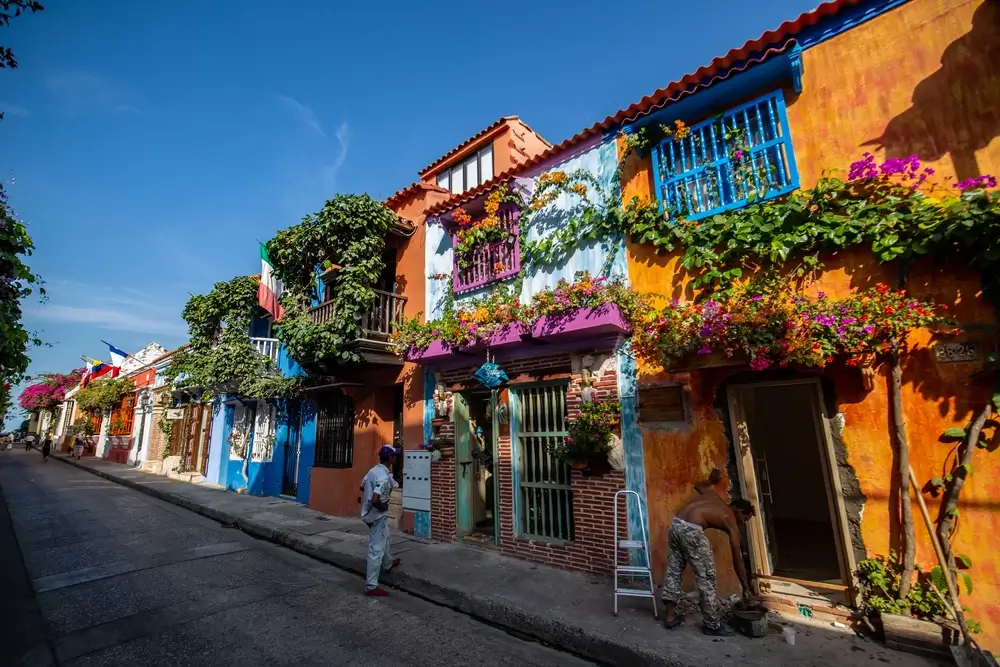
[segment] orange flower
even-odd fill
[[[452,219],[456,224],[461,225],[467,225],[471,220],[471,216],[463,209],[458,207],[452,214]]]
[[[505,266],[501,261],[500,263],[499,261],[495,263],[494,268],[495,272],[499,273],[504,271],[505,270]]]
[[[582,183],[577,183],[573,185],[572,190],[576,193],[581,196],[585,196],[588,189],[586,185]]]

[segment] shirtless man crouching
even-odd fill
[[[707,529],[721,530],[729,535],[734,570],[742,586],[744,601],[753,598],[744,566],[739,525],[755,514],[754,506],[746,500],[737,499],[727,504],[715,489],[721,479],[721,472],[715,469],[707,481],[694,485],[700,495],[679,509],[670,526],[668,538],[668,563],[662,593],[666,609],[666,628],[675,628],[682,623],[683,617],[676,612],[676,605],[681,596],[682,574],[689,564],[692,568],[695,582],[699,591],[703,620],[703,633],[715,636],[730,636],[734,631],[722,622],[716,595],[716,569],[711,546],[703,531]]]

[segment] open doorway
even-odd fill
[[[467,541],[489,545],[496,544],[498,519],[495,470],[497,436],[495,416],[496,394],[490,391],[463,392],[461,402],[466,409],[455,410],[456,446],[457,535]]]
[[[843,544],[848,544],[840,485],[835,473],[836,466],[823,421],[818,381],[805,380],[782,383],[763,383],[729,388],[731,414],[739,443],[739,469],[743,494],[759,509],[747,528],[752,567],[761,589],[813,600],[849,604],[851,559]]]

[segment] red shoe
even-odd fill
[[[392,560],[390,567],[387,571],[391,571],[393,570],[401,564],[401,558],[397,557]]]
[[[390,594],[382,588],[375,588],[370,590],[366,590],[364,594],[365,596],[374,597],[385,597]]]

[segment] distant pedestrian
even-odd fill
[[[32,444],[34,440],[34,435],[30,435],[25,438],[25,447],[26,451],[30,451],[31,447]]]
[[[386,444],[379,451],[380,463],[368,471],[361,484],[363,499],[361,517],[370,530],[365,596],[387,596],[388,592],[378,586],[380,571],[390,571],[400,564],[401,559],[392,557],[390,551],[390,533],[387,514],[392,490],[396,485],[392,477],[391,469],[395,459],[402,451]]]
[[[84,441],[81,436],[77,435],[74,442],[74,455],[77,460],[81,459],[84,449]]]
[[[50,437],[46,437],[44,441],[42,446],[43,462],[47,462],[49,456],[51,451],[52,442]]]

